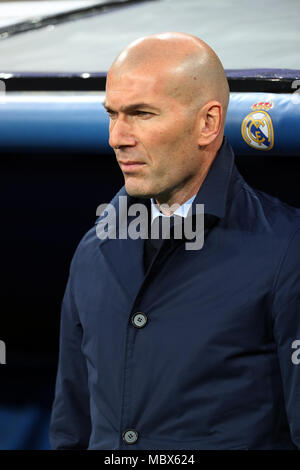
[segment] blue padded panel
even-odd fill
[[[55,151],[104,154],[112,152],[108,144],[108,118],[98,96],[80,96],[67,97],[56,95],[50,97],[45,95],[37,100],[28,98],[19,100],[1,97],[0,106],[0,149],[50,152]],[[300,94],[242,93],[232,93],[226,121],[225,131],[237,155],[281,155],[300,156]],[[251,108],[256,103],[260,103],[260,109]]]
[[[42,97],[37,100],[28,98],[19,100],[1,97],[0,102],[0,148],[5,148],[10,150],[33,151],[57,151],[97,153],[109,153],[111,150],[108,144],[108,118],[99,98],[93,97],[79,98],[74,95],[72,99],[57,95],[52,97]]]
[[[225,133],[228,137],[237,155],[281,155],[300,156],[300,94],[294,94],[250,93],[231,93],[230,103],[225,128]],[[254,104],[259,104],[256,108],[252,109]],[[268,130],[272,135],[268,139]]]

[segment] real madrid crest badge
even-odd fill
[[[253,111],[248,114],[244,119],[241,126],[241,130],[242,136],[245,142],[250,146],[258,150],[263,150],[267,151],[272,149],[274,144],[274,134],[272,121],[270,116],[267,111],[274,107],[272,102],[260,102],[252,105],[251,107]]]

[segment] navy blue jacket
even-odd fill
[[[72,260],[69,279],[62,305],[59,365],[50,431],[51,446],[55,449],[82,448],[103,449],[300,449],[300,270],[300,211],[248,186],[235,167],[232,149],[225,138],[222,146],[193,203],[205,203],[205,240],[202,249],[186,251],[183,240],[165,241],[145,274],[143,268],[143,239],[99,239],[94,227],[83,237]],[[129,197],[123,187],[112,201],[117,211],[119,195],[127,196],[128,205],[143,201],[148,206],[150,201]],[[138,328],[130,321],[136,312],[143,312],[147,321],[143,328]]]

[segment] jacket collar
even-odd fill
[[[204,213],[213,215],[219,218],[223,218],[225,215],[229,185],[234,163],[234,154],[230,144],[229,144],[228,139],[224,136],[222,144],[210,168],[208,173],[199,190],[193,203],[193,215],[195,212],[196,204],[204,204]]]
[[[195,215],[197,211],[197,204],[204,204],[204,214],[209,214],[219,219],[224,217],[226,210],[226,206],[230,181],[234,165],[234,154],[231,146],[228,141],[228,139],[224,136],[222,144],[192,204],[191,211],[191,215]],[[116,233],[119,234],[120,222],[124,221],[124,225],[123,230],[125,231],[130,222],[136,216],[127,216],[126,220],[119,216],[119,206],[120,196],[123,196],[124,210],[127,214],[130,206],[137,203],[142,204],[146,207],[147,211],[151,214],[151,201],[147,198],[138,198],[130,196],[127,192],[124,185],[112,200],[110,204],[115,208],[116,214]],[[104,217],[105,213],[104,211],[94,223],[97,224]],[[110,239],[101,240],[101,244]]]
[[[127,211],[136,203],[141,203],[146,206],[148,217],[151,212],[151,203],[149,198],[136,198],[129,196],[126,190],[124,185],[110,203],[115,209],[116,218],[115,224],[117,239],[107,238],[99,239],[99,248],[104,258],[114,274],[116,282],[122,287],[122,290],[126,295],[129,302],[135,299],[144,281],[145,277],[143,261],[144,247],[144,238],[133,239],[127,236],[123,239],[119,237],[119,233],[124,230],[126,235],[128,232],[128,227],[131,221],[137,215],[129,216]],[[226,138],[224,138],[222,145],[205,179],[192,204],[192,214],[196,214],[196,204],[204,204],[205,226],[207,230],[219,220],[219,219],[225,215],[226,205],[230,180],[234,161],[234,154]],[[124,205],[120,218],[119,205],[120,196],[123,196],[122,201]],[[104,210],[96,222],[97,225],[102,218],[107,216]],[[126,213],[125,218],[121,215]]]

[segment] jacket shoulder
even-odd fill
[[[296,232],[300,227],[300,208],[295,207],[285,202],[277,197],[255,188],[249,185],[240,174],[238,174],[236,180],[238,191],[236,191],[238,207],[240,212],[243,210],[247,217],[245,218],[251,225],[255,224],[256,228],[259,229],[259,226],[264,226],[265,228],[278,235],[283,234],[287,235]]]

